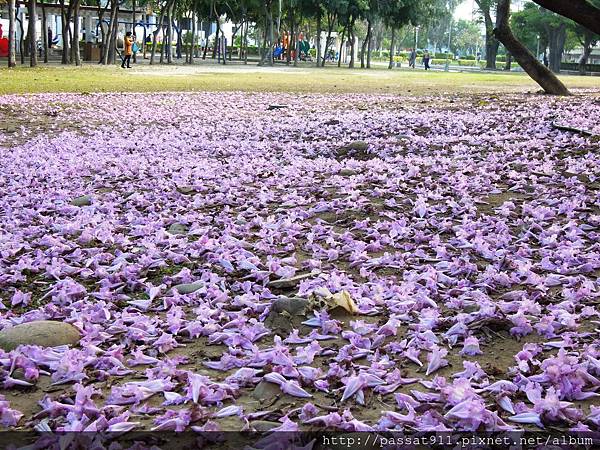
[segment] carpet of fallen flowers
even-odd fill
[[[78,343],[53,347],[25,345],[0,353],[0,420],[3,427],[41,431],[222,430],[464,430],[600,430],[600,302],[600,121],[600,102],[592,93],[561,100],[537,95],[403,97],[366,95],[160,94],[73,94],[0,97],[0,300],[0,329],[42,319],[71,324],[82,334]]]

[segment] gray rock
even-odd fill
[[[175,288],[179,294],[189,294],[194,292],[198,290],[205,285],[203,284],[205,283],[198,282],[194,283],[189,283],[179,284],[173,287]]]
[[[342,176],[351,176],[356,174],[356,172],[354,170],[350,169],[343,169],[338,173]]]
[[[273,302],[271,306],[271,313],[281,314],[281,313],[285,312],[292,316],[303,315],[307,307],[308,303],[306,299],[295,297],[281,297]]]
[[[278,422],[274,422],[261,420],[250,421],[250,427],[255,430],[259,432],[265,432],[277,427],[281,426],[282,424]]]
[[[367,151],[369,147],[368,143],[364,141],[358,140],[359,141],[354,141],[347,145],[346,147],[348,150],[352,150],[358,152],[363,152]]]
[[[257,385],[251,394],[251,396],[257,400],[261,401],[266,400],[270,400],[276,396],[282,394],[280,387],[277,384],[268,382],[263,380]]]
[[[177,189],[177,191],[185,195],[189,195],[196,194],[197,192],[193,187],[189,186],[179,186],[175,189]]]
[[[79,331],[73,325],[63,322],[41,320],[43,321],[33,321],[0,330],[0,348],[6,351],[10,351],[21,345],[37,345],[45,347],[52,347],[62,345],[74,345],[78,343],[81,338]]]
[[[292,329],[305,327],[301,324],[305,317],[305,313],[309,302],[305,299],[293,297],[281,297],[272,303],[269,314],[265,320],[265,325],[275,332],[279,331],[283,334],[288,334]]]
[[[78,206],[78,207],[91,205],[92,201],[92,197],[88,195],[83,195],[72,200],[71,203],[74,206]]]
[[[270,110],[283,109],[287,108],[287,105],[282,105],[272,104],[267,107],[267,110]]]
[[[168,231],[171,234],[175,234],[175,235],[179,234],[183,234],[187,233],[188,229],[189,228],[185,225],[180,223],[174,223],[169,226]]]
[[[289,278],[284,278],[276,280],[271,281],[268,283],[268,287],[274,289],[288,289],[293,288],[299,284],[303,280],[315,276],[311,273],[306,274],[302,274]]]

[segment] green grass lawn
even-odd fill
[[[294,68],[290,67],[261,68],[254,65],[243,66],[237,65],[222,66],[197,64],[192,66],[175,65],[171,66],[139,65],[128,71],[113,66],[86,65],[82,67],[52,65],[33,69],[27,67],[12,69],[0,68],[0,94],[54,92],[145,92],[168,91],[258,91],[281,92],[349,92],[404,93],[412,95],[425,95],[439,93],[484,93],[537,91],[538,87],[527,75],[512,73],[455,73],[376,69],[369,70],[328,68],[320,69],[309,67]],[[600,91],[600,77],[562,76],[563,81],[572,89],[594,89]]]

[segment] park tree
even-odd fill
[[[576,25],[572,21],[550,11],[540,7],[534,3],[527,3],[522,11],[513,14],[511,18],[511,22],[515,30],[515,36],[530,49],[537,48],[537,41],[539,36],[541,50],[546,54],[546,48],[548,51],[549,67],[554,73],[560,73],[560,66],[567,41],[568,36],[574,37],[574,32]]]
[[[482,37],[479,26],[476,22],[461,19],[456,22],[453,28],[453,32],[454,36],[452,40],[451,48],[453,52],[472,55],[476,54],[483,44]]]
[[[596,34],[600,34],[600,4],[587,0],[532,0],[540,6],[556,13],[564,17],[568,18],[585,27]]]
[[[347,0],[325,0],[320,2],[324,10],[327,21],[327,35],[325,43],[324,53],[322,59],[321,66],[324,67],[328,52],[332,43],[332,34],[340,16],[344,13],[347,7]]]
[[[516,38],[511,29],[510,24],[510,0],[498,0],[496,19],[496,27],[494,31],[495,37],[500,41],[532,79],[533,79],[543,88],[546,93],[557,95],[569,95],[570,93],[564,84],[547,68]]]
[[[575,27],[574,32],[579,44],[582,48],[582,54],[579,60],[579,70],[580,74],[585,74],[586,65],[591,55],[593,49],[598,43],[600,39],[600,34],[591,30],[588,28],[580,24],[576,24]],[[600,0],[592,0],[591,4],[597,8],[600,8]]]
[[[37,15],[36,0],[29,0],[28,5],[28,14],[29,18],[28,23],[28,36],[30,59],[30,66],[33,67],[37,66],[37,59],[36,36],[36,27]]]
[[[499,42],[494,33],[494,21],[492,17],[493,12],[496,8],[497,4],[497,0],[475,0],[485,25],[485,46],[486,68],[489,69],[496,69],[496,60],[499,48]]]
[[[440,19],[448,10],[448,6],[458,2],[449,3],[444,0],[383,0],[380,5],[381,17],[384,24],[391,30],[390,53],[388,69],[393,67],[393,56],[395,51],[397,31],[403,27],[410,24],[414,27],[421,26],[426,26]]]
[[[16,0],[8,0],[9,29],[8,34],[9,45],[8,54],[8,67],[11,68],[16,66],[16,44],[15,40],[16,24]]]

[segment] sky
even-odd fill
[[[456,19],[463,19],[470,20],[472,17],[472,13],[474,6],[474,0],[464,0],[458,7],[455,12],[454,17]]]

